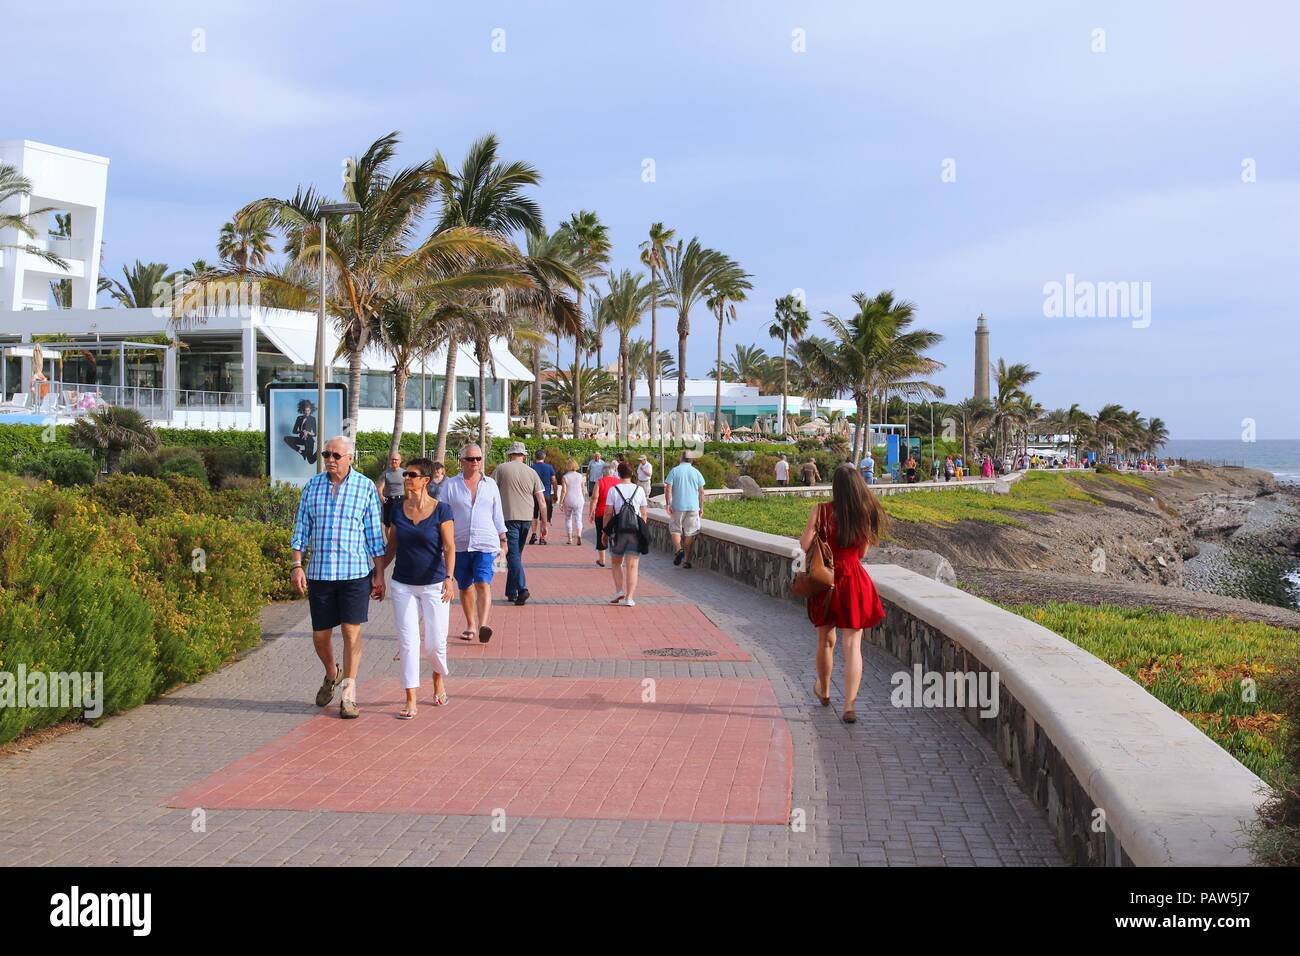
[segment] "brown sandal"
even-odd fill
[[[824,696],[819,693],[815,682],[814,687],[814,695],[819,701],[823,707],[829,706],[830,702],[829,696]]]

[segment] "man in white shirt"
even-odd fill
[[[781,454],[775,465],[775,472],[776,484],[781,487],[788,486],[789,472],[789,464],[785,454]]]
[[[455,575],[468,628],[460,634],[462,640],[473,640],[476,633],[481,643],[487,643],[493,634],[487,623],[491,602],[491,589],[496,555],[505,550],[507,529],[504,518],[501,498],[497,484],[483,472],[483,452],[477,444],[465,445],[460,452],[461,473],[444,481],[438,498],[452,507],[456,547]]]
[[[642,454],[639,458],[639,463],[637,467],[637,483],[647,498],[649,497],[653,472],[653,467],[646,455]]]

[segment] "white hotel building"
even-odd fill
[[[264,388],[270,382],[313,382],[317,316],[313,313],[261,308],[253,303],[173,320],[168,309],[95,309],[107,183],[108,159],[28,141],[0,141],[0,162],[15,166],[32,184],[31,196],[11,199],[5,212],[50,208],[48,226],[58,212],[71,215],[71,238],[47,236],[46,216],[28,220],[40,233],[33,241],[11,229],[0,233],[0,245],[36,246],[53,252],[67,263],[66,270],[23,249],[0,248],[0,402],[0,421],[72,420],[88,392],[105,403],[139,408],[156,424],[171,427],[265,429]],[[479,414],[481,405],[494,435],[508,435],[509,382],[532,381],[531,372],[497,339],[491,348],[496,373],[488,366],[485,396],[478,396],[478,364],[468,347],[458,351],[451,419]],[[358,430],[392,430],[395,398],[393,360],[375,347],[363,353]],[[404,429],[418,428],[423,379],[426,428],[437,429],[447,353],[443,350],[411,365],[405,400]],[[40,344],[46,386],[34,381],[33,338],[52,334],[72,340]],[[52,300],[50,283],[65,278],[72,279],[72,309],[57,308]],[[330,380],[347,383],[347,358],[334,359]],[[331,321],[326,328],[326,355],[334,356],[339,338]]]

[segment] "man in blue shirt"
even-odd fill
[[[665,503],[675,552],[674,565],[691,568],[690,554],[695,536],[699,533],[702,514],[702,497],[701,492],[705,485],[705,480],[701,472],[690,463],[690,451],[683,451],[680,463],[671,470],[665,478]]]
[[[546,522],[539,528],[540,508],[535,510],[529,543],[546,545],[549,525],[552,519],[556,490],[557,479],[555,468],[546,461],[546,451],[539,448],[535,455],[535,461],[531,466],[541,480],[546,504]]]
[[[874,471],[875,465],[874,458],[869,451],[862,460],[860,464],[860,469],[864,479],[868,485],[874,484]]]
[[[602,477],[606,474],[607,466],[600,451],[596,451],[588,463],[586,476],[588,485],[588,499],[594,498],[595,487]]]
[[[292,583],[299,594],[308,594],[315,650],[325,669],[325,679],[316,697],[316,706],[327,707],[339,687],[342,691],[340,716],[351,719],[358,716],[355,684],[361,658],[360,625],[367,622],[373,571],[371,560],[385,554],[379,494],[375,484],[352,468],[354,444],[352,439],[342,435],[329,441],[321,455],[325,460],[325,471],[312,477],[303,488],[291,542],[293,552]],[[342,631],[344,646],[344,667],[337,667],[333,658],[332,633],[336,625]],[[305,550],[309,554],[305,570],[302,563]]]

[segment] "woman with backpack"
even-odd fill
[[[845,463],[836,468],[832,478],[832,500],[813,508],[799,544],[807,553],[816,537],[829,546],[833,556],[834,586],[823,594],[808,598],[807,614],[817,630],[818,640],[816,659],[817,680],[813,691],[823,706],[828,706],[837,629],[843,632],[844,684],[845,706],[842,720],[846,723],[856,723],[854,705],[862,677],[861,641],[864,630],[877,626],[885,617],[882,603],[872,581],[862,564],[869,546],[879,541],[886,523],[885,513],[855,467]]]
[[[609,488],[605,504],[604,527],[612,557],[612,569],[616,593],[610,604],[621,604],[628,607],[635,607],[634,595],[638,581],[639,556],[648,552],[648,538],[645,527],[648,500],[643,489],[633,482],[634,470],[627,462],[620,462],[618,466],[619,483]]]

